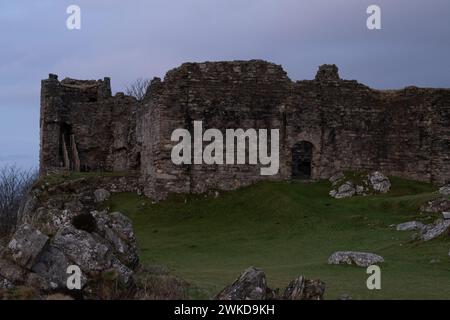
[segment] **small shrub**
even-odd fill
[[[19,168],[16,166],[6,166],[0,169],[0,237],[4,236],[11,232],[15,227],[19,219],[18,215],[20,207],[23,203],[30,189],[37,177],[37,172],[34,170],[27,170]]]

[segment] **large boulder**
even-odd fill
[[[52,245],[58,249],[74,264],[78,266],[88,276],[93,276],[105,271],[110,271],[117,272],[118,278],[123,284],[128,284],[132,271],[120,261],[114,254],[114,248],[111,248],[107,241],[96,234],[91,234],[83,230],[78,230],[69,226],[60,230],[53,240]]]
[[[216,297],[217,300],[265,300],[266,298],[267,286],[265,273],[261,270],[254,267],[250,267],[243,272],[234,282],[234,283],[222,290]]]
[[[324,295],[325,291],[325,283],[319,280],[309,280],[301,276],[300,277],[290,282],[288,286],[285,290],[283,295],[283,299],[288,300],[323,300]]]
[[[34,265],[32,271],[44,278],[52,289],[63,289],[66,287],[67,277],[67,269],[71,264],[68,259],[63,252],[59,249],[53,246],[49,246],[43,253],[40,258],[38,262]],[[82,286],[84,286],[86,282],[86,278],[83,273],[82,278]]]
[[[23,224],[17,228],[17,229],[8,245],[8,249],[10,253],[12,260],[22,267],[30,269],[35,263],[40,254],[48,243],[49,238],[44,234],[40,231],[34,228],[27,224]]]
[[[325,289],[325,283],[319,280],[309,280],[302,276],[299,277],[291,281],[284,291],[282,295],[279,294],[279,289],[273,290],[268,287],[265,274],[262,270],[252,267],[250,267],[243,272],[234,282],[234,283],[222,290],[215,298],[218,300],[277,300],[281,299],[288,300],[323,300]]]
[[[342,264],[355,265],[361,267],[369,267],[367,266],[383,263],[384,261],[383,257],[372,253],[363,252],[345,251],[339,251],[334,253],[329,257],[328,262],[330,264]]]
[[[75,264],[79,266],[84,272],[100,271],[109,268],[111,264],[109,253],[110,253],[110,249],[105,245],[95,238],[95,236],[85,231],[76,229],[72,227],[65,227],[58,232],[52,242],[52,245],[58,249]]]
[[[450,233],[450,220],[439,220],[434,223],[435,224],[428,225],[423,229],[421,235],[420,234],[420,239],[424,241],[429,241],[434,239],[442,235],[449,235]]]

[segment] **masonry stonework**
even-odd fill
[[[321,179],[343,170],[382,170],[385,174],[442,184],[450,182],[450,90],[410,87],[400,90],[375,90],[353,80],[341,80],[336,65],[321,66],[314,80],[292,82],[281,66],[259,60],[248,61],[187,63],[168,72],[163,81],[154,78],[143,103],[122,94],[112,96],[108,77],[98,81],[85,81],[66,79],[60,82],[52,75],[42,82],[41,113],[41,174],[56,170],[95,171],[139,171],[141,189],[151,198],[163,199],[170,193],[199,193],[214,189],[227,190],[251,184],[261,180],[285,180],[294,177]],[[181,128],[193,130],[193,121],[203,121],[203,129],[217,128],[224,133],[226,129],[280,129],[280,170],[276,176],[261,176],[260,165],[208,165],[202,164],[176,165],[171,162],[171,149],[177,143],[171,141],[172,131]]]
[[[71,79],[65,79],[59,82],[56,75],[50,75],[48,80],[42,80],[41,99],[41,130],[40,167],[41,175],[53,170],[90,171],[121,171],[138,170],[140,159],[137,158],[136,131],[136,114],[138,103],[134,98],[119,94],[112,97],[109,78],[96,81],[83,81]]]

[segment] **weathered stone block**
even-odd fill
[[[31,269],[36,262],[37,259],[47,244],[49,239],[45,234],[27,224],[23,224],[17,229],[8,245],[8,250],[10,251],[12,259],[19,265],[26,268]]]

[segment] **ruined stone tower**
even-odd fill
[[[135,152],[136,146],[136,112],[138,103],[134,98],[119,94],[112,97],[109,78],[96,81],[86,81],[67,79],[59,82],[56,75],[50,75],[48,79],[42,81],[41,98],[41,129],[40,168],[41,174],[55,170],[90,171],[126,171],[138,169],[140,160]]]
[[[41,123],[41,174],[56,169],[96,171],[139,171],[142,188],[149,197],[160,199],[172,192],[203,192],[209,189],[232,189],[264,179],[286,180],[295,177],[320,179],[328,177],[340,170],[380,170],[387,174],[418,180],[445,183],[450,181],[450,90],[409,87],[401,90],[377,91],[353,80],[341,80],[336,65],[321,66],[314,80],[291,81],[281,66],[259,60],[248,61],[188,63],[168,72],[164,80],[154,79],[143,102],[139,103],[134,99],[120,94],[112,97],[108,78],[97,81],[83,81],[67,79],[60,82],[52,75],[42,82]],[[215,128],[223,131],[228,128],[280,129],[280,170],[278,176],[260,176],[258,165],[176,165],[171,162],[172,132],[179,128],[191,129],[194,120],[203,120],[204,129]]]

